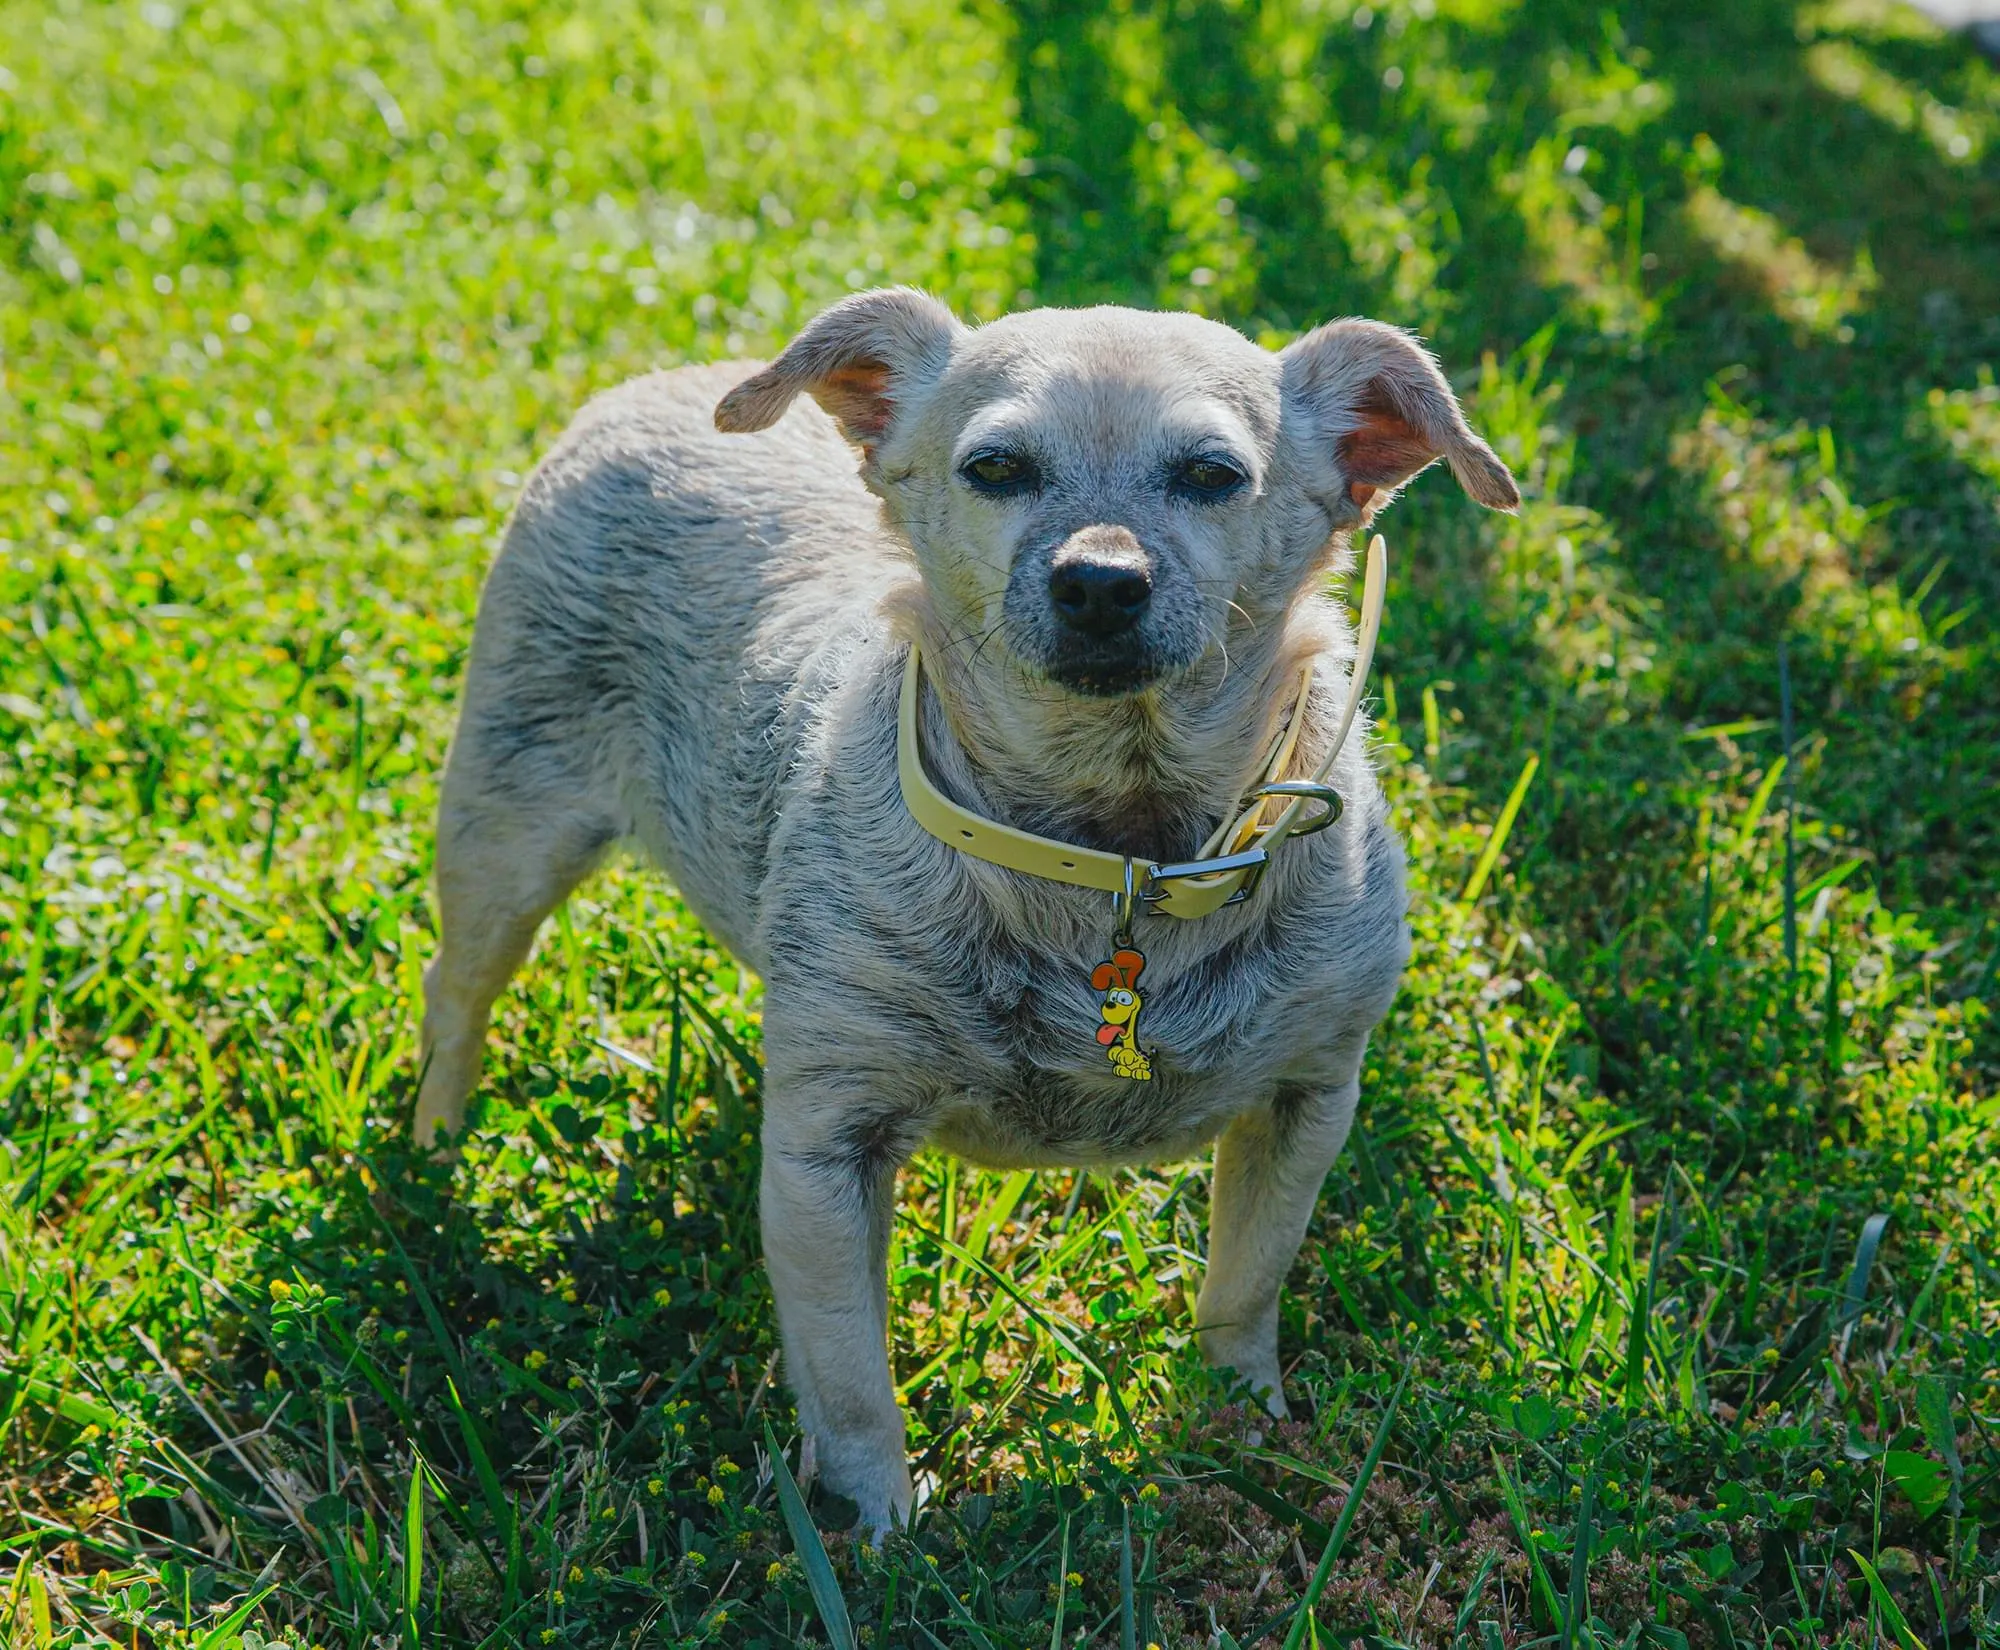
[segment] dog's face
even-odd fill
[[[1223,637],[1231,600],[1262,558],[1261,506],[1274,470],[1280,409],[1271,358],[1228,329],[1192,317],[1099,310],[1029,312],[965,335],[943,374],[877,459],[878,484],[911,540],[949,626],[1068,691],[1101,696],[1133,693],[1190,669]]]
[[[1067,694],[1105,698],[1143,693],[1225,652],[1232,623],[1261,629],[1285,611],[1339,532],[1355,527],[1412,473],[1443,456],[1480,502],[1509,509],[1519,500],[1505,467],[1467,427],[1436,365],[1404,334],[1372,322],[1338,322],[1273,355],[1226,327],[1194,316],[1109,309],[1032,311],[969,330],[923,295],[899,289],[848,298],[814,321],[771,367],[731,392],[716,413],[723,429],[764,428],[801,388],[815,395],[863,452],[862,472],[914,548],[938,614],[968,667],[1020,671]]]

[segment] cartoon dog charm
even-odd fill
[[[1096,1031],[1097,1042],[1104,1045],[1116,1076],[1141,1081],[1152,1079],[1150,1060],[1137,1043],[1138,1022],[1143,1000],[1135,987],[1146,962],[1142,954],[1133,948],[1122,947],[1114,951],[1112,958],[1098,965],[1092,975],[1092,986],[1105,993],[1099,1009],[1103,1022]]]

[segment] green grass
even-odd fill
[[[1908,13],[1864,0],[1398,0],[625,3],[0,0],[0,1640],[22,1645],[847,1645],[2000,1645],[2000,1045],[1990,1017],[2000,960],[2000,74]],[[502,1007],[474,1147],[449,1175],[404,1149],[434,790],[480,577],[521,476],[587,393],[654,364],[766,350],[837,293],[886,279],[928,284],[969,314],[1101,298],[1203,309],[1271,339],[1353,310],[1423,327],[1529,494],[1518,521],[1483,520],[1434,477],[1394,512],[1379,752],[1413,865],[1417,959],[1366,1068],[1364,1113],[1286,1293],[1282,1339],[1300,1417],[1254,1448],[1190,1345],[1206,1183],[1198,1165],[1113,1176],[989,1176],[925,1157],[906,1178],[894,1264],[896,1362],[932,1504],[910,1539],[859,1552],[823,1500],[808,1523],[766,1443],[796,1447],[755,1237],[758,991],[648,872],[614,869],[576,899]],[[1493,826],[1531,758],[1539,764],[1496,855]]]

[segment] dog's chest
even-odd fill
[[[1082,1076],[1030,1067],[1018,1069],[989,1095],[969,1093],[947,1109],[935,1134],[940,1143],[970,1159],[1001,1167],[1151,1162],[1193,1153],[1212,1139],[1250,1099],[1245,1091],[1200,1079],[1160,1072],[1151,1081],[1121,1080],[1112,1084],[1094,1073]]]
[[[1265,1099],[1276,1078],[1271,1055],[1245,1034],[1241,1010],[1260,993],[1238,980],[1232,989],[1191,975],[1140,998],[1136,1017],[1106,1019],[1101,1009],[1108,992],[1088,980],[1053,977],[1027,983],[1015,997],[967,1020],[980,1028],[964,1049],[970,1078],[944,1105],[934,1133],[940,1143],[972,1159],[1005,1165],[1154,1161],[1201,1148],[1238,1112]]]

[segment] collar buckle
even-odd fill
[[[1233,905],[1248,899],[1255,890],[1269,864],[1269,852],[1261,847],[1255,847],[1230,855],[1153,866],[1138,894],[1138,899],[1155,905],[1169,898],[1171,891],[1160,884],[1199,878],[1241,876],[1240,884],[1221,905]]]

